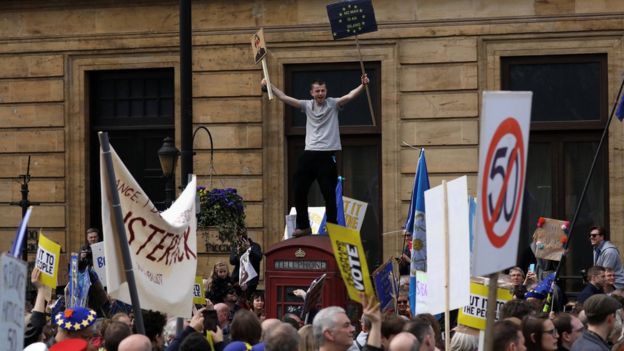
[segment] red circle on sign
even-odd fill
[[[494,247],[500,248],[505,245],[511,234],[519,211],[522,192],[524,189],[525,164],[523,138],[521,129],[515,118],[508,117],[498,127],[493,136],[488,149],[484,166],[483,183],[483,189],[480,200],[482,208],[483,217],[485,230],[488,238]],[[493,213],[489,213],[487,204],[488,186],[489,177],[492,166],[492,159],[497,149],[496,147],[502,138],[507,135],[512,135],[516,140],[516,145],[511,151],[509,158],[512,162],[508,162],[506,173],[507,177],[503,176],[502,186]],[[507,193],[507,186],[509,179],[509,174],[512,169],[512,164],[519,160],[519,178],[515,203],[512,216],[508,227],[500,236],[494,230],[494,226],[500,216],[499,214],[503,207],[502,195]]]

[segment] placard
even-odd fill
[[[371,0],[350,0],[327,5],[327,11],[332,31],[332,35],[334,39],[338,39],[369,32],[377,31],[377,26],[374,11]]]
[[[44,236],[41,231],[39,234],[39,242],[35,262],[35,266],[41,270],[40,279],[39,279],[42,284],[51,288],[52,289],[56,289],[58,282],[58,275],[59,261],[61,246]]]
[[[106,277],[106,264],[104,248],[104,242],[99,242],[89,245],[91,246],[93,261],[93,268],[97,275],[100,281],[105,288],[107,280]]]
[[[396,301],[398,294],[398,284],[395,272],[398,270],[394,268],[395,260],[391,258],[387,262],[383,264],[376,270],[372,273],[376,293],[380,303],[380,307],[382,314],[389,313],[393,313],[396,309]]]
[[[358,200],[343,196],[343,200],[345,220],[345,226],[354,230],[361,231],[361,229],[367,209],[368,203]]]
[[[561,227],[565,224],[569,224],[565,221],[548,218],[540,217],[537,227],[533,235],[533,244],[531,247],[536,258],[540,258],[555,261],[559,261],[561,258],[564,251],[563,244],[567,238],[567,236]]]
[[[1,265],[0,278],[0,341],[0,351],[19,351],[23,350],[24,336],[24,315],[27,275],[27,268],[26,263],[18,259],[7,254],[2,254],[0,258]]]
[[[196,276],[193,288],[193,303],[196,304],[204,305],[206,302],[205,294],[204,291],[203,280],[201,276]]]
[[[483,330],[485,330],[486,322],[486,313],[488,301],[488,286],[479,283],[471,282],[470,287],[470,303],[459,310],[458,323],[467,326]],[[506,302],[511,300],[513,296],[510,290],[498,288],[497,294],[496,318],[498,321],[499,317],[500,309]]]

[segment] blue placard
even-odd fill
[[[392,259],[381,266],[372,274],[376,293],[379,300],[382,313],[393,312],[395,307],[395,300],[398,294],[398,286],[394,271]]]
[[[350,0],[327,5],[327,10],[332,32],[333,38],[338,39],[369,32],[377,31],[377,26],[374,11],[371,0]]]

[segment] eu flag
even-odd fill
[[[425,211],[425,199],[424,192],[430,188],[424,148],[421,151],[417,165],[409,213],[405,229],[412,234],[411,263],[410,267],[409,294],[410,306],[412,315],[416,314],[416,270],[426,271],[426,234]]]
[[[624,94],[622,94],[616,110],[615,115],[620,121],[623,121],[624,119]]]
[[[374,11],[371,0],[349,0],[327,5],[327,11],[332,31],[333,39],[338,39],[369,32],[377,31],[377,26]]]
[[[337,224],[341,226],[346,226],[346,220],[345,220],[343,196],[342,183],[345,179],[339,175],[337,185],[335,189],[336,202],[337,210]],[[321,223],[318,234],[322,234],[327,235],[326,225],[327,217],[326,213]]]

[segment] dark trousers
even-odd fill
[[[304,151],[297,161],[297,166],[294,177],[295,204],[297,213],[296,222],[297,229],[305,229],[310,227],[308,211],[308,203],[307,199],[309,190],[313,182],[316,180],[320,187],[321,192],[325,202],[326,210],[327,222],[333,223],[337,223],[337,211],[335,193],[335,189],[337,185],[337,171],[334,151]]]

